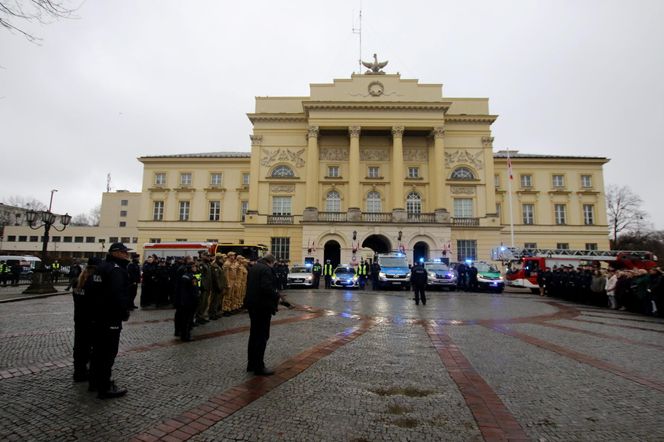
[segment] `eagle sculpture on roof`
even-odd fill
[[[370,69],[365,72],[365,74],[384,74],[386,73],[380,69],[384,68],[388,63],[388,61],[378,62],[377,54],[373,54],[374,62],[368,62],[362,61],[362,65]]]

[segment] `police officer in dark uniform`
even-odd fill
[[[426,305],[426,296],[425,292],[427,281],[427,271],[421,263],[416,263],[416,265],[412,267],[411,272],[410,282],[414,292],[415,300],[415,304],[418,305],[421,299],[423,305]]]
[[[112,368],[118,351],[122,322],[128,320],[131,305],[129,303],[129,279],[127,268],[129,261],[129,249],[122,243],[113,243],[109,248],[107,258],[98,268],[93,278],[94,284],[85,295],[91,295],[93,330],[93,347],[91,359],[91,368],[92,374],[90,390],[98,392],[98,398],[104,399],[121,397],[127,393],[127,389],[117,387],[111,379]]]
[[[377,261],[375,259],[371,265],[371,268],[372,290],[378,290],[379,286],[379,275],[381,268]]]
[[[127,268],[129,277],[130,287],[129,285],[130,301],[130,306],[132,309],[136,309],[135,299],[137,295],[137,290],[141,280],[141,268],[138,255],[134,254],[130,263]]]
[[[322,267],[317,258],[316,260],[312,267],[313,279],[313,288],[319,289],[320,278],[322,273]]]
[[[88,365],[90,362],[92,350],[93,336],[92,306],[90,300],[91,291],[89,287],[94,287],[94,275],[99,264],[101,264],[101,258],[93,257],[88,260],[86,268],[81,273],[78,279],[72,282],[72,293],[74,304],[74,345],[73,349],[74,371],[73,378],[75,382],[89,381],[89,372]]]

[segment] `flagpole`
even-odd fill
[[[508,181],[508,201],[509,205],[510,225],[510,231],[511,247],[514,248],[515,246],[514,233],[513,210],[512,188],[513,174],[511,161],[509,151],[507,148],[507,161],[509,178]]]

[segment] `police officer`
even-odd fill
[[[421,299],[423,305],[426,305],[426,296],[425,292],[427,281],[427,271],[421,263],[416,263],[416,265],[412,267],[411,272],[410,282],[414,292],[414,296],[415,304],[418,305]]]
[[[58,283],[58,281],[60,274],[60,270],[61,266],[57,259],[51,264],[52,278],[52,282],[54,283]]]
[[[379,286],[379,275],[381,268],[377,261],[375,259],[371,266],[372,289],[373,290],[378,290]]]
[[[1,281],[3,287],[6,287],[7,283],[7,281],[10,271],[10,267],[8,266],[4,260],[0,262],[0,283]]]
[[[130,306],[132,309],[136,309],[135,299],[137,295],[138,284],[140,283],[141,279],[141,269],[139,261],[139,255],[133,254],[131,263],[127,267],[129,278],[130,285],[129,289],[130,297]]]
[[[356,275],[358,276],[360,289],[362,290],[365,288],[367,277],[367,267],[368,267],[365,261],[363,260],[362,259],[356,270]]]
[[[333,272],[333,268],[330,260],[328,259],[323,267],[323,273],[325,281],[325,288],[330,290],[331,286],[331,281]]]
[[[322,273],[322,267],[317,258],[316,260],[312,267],[313,279],[313,288],[314,288],[318,289],[319,287],[320,278]]]
[[[130,308],[129,299],[129,279],[127,269],[129,261],[129,249],[122,243],[113,243],[109,248],[107,258],[98,268],[93,278],[94,284],[86,289],[86,296],[90,295],[92,304],[93,338],[93,347],[91,359],[91,367],[92,375],[90,387],[90,391],[97,391],[99,399],[115,398],[123,396],[127,393],[127,389],[117,387],[111,379],[112,368],[118,351],[122,322],[128,320]]]
[[[75,382],[89,381],[89,372],[88,365],[90,361],[92,350],[93,333],[92,306],[90,300],[90,294],[86,294],[86,288],[93,286],[94,282],[93,274],[95,274],[97,267],[101,262],[100,258],[93,257],[88,260],[86,268],[82,271],[77,280],[72,283],[72,293],[74,304],[74,345],[73,349],[74,371],[73,378]]]
[[[180,337],[181,340],[186,342],[191,341],[191,332],[193,325],[194,318],[199,301],[200,289],[200,274],[196,264],[193,260],[185,262],[183,271],[179,275],[178,287],[175,297],[175,305],[176,309],[175,316],[175,326],[176,330],[175,335]]]

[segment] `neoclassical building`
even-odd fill
[[[515,246],[608,249],[603,171],[607,158],[520,154],[511,150],[512,177],[510,193],[507,151],[494,151],[491,126],[498,116],[490,114],[488,98],[446,98],[441,84],[424,84],[395,75],[370,72],[323,84],[311,84],[309,97],[256,97],[255,111],[248,116],[253,125],[250,151],[153,156],[139,158],[144,167],[141,207],[138,223],[139,242],[204,241],[259,243],[267,245],[279,256],[298,263],[308,256],[345,263],[373,253],[403,249],[411,259],[450,256],[452,260],[471,258],[488,261],[492,247],[511,243],[509,203],[511,193]]]

